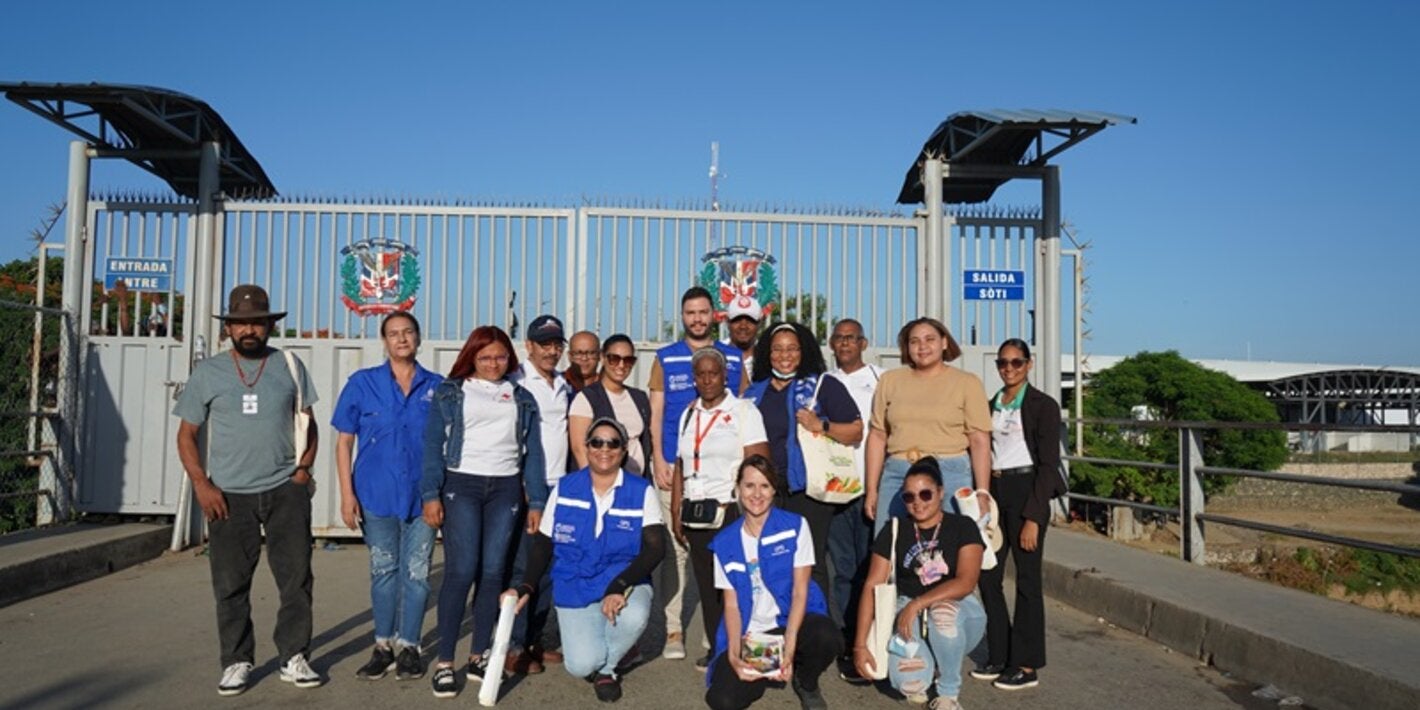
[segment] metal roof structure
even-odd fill
[[[199,146],[212,141],[220,144],[219,173],[220,190],[231,196],[257,199],[275,196],[278,192],[262,168],[218,113],[205,102],[186,94],[155,87],[108,84],[0,82],[0,90],[8,99],[66,129],[94,145],[101,157],[122,157],[164,180],[178,195],[198,200]]]
[[[923,203],[925,198],[922,182],[922,166],[927,159],[936,158],[951,166],[1012,167],[1043,167],[1049,159],[1111,125],[1138,122],[1134,117],[1103,112],[1025,109],[1019,110],[991,109],[955,113],[942,122],[924,143],[921,153],[908,170],[897,201],[903,204]],[[947,203],[974,203],[987,201],[998,188],[1014,176],[952,175],[949,170],[943,186],[943,201]]]

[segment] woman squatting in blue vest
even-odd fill
[[[815,562],[810,530],[805,518],[774,506],[776,493],[784,488],[772,463],[761,455],[750,455],[739,465],[735,489],[742,516],[727,526],[713,540],[715,587],[723,592],[723,614],[718,625],[712,660],[707,675],[706,703],[716,710],[737,710],[748,707],[763,696],[768,680],[789,682],[806,710],[827,708],[819,687],[819,678],[841,651],[842,640],[828,613],[824,595],[810,575]]]
[[[613,418],[599,418],[590,425],[585,440],[589,466],[564,477],[553,489],[530,550],[527,580],[540,580],[550,563],[553,599],[562,631],[564,666],[571,675],[592,680],[598,700],[615,703],[623,695],[618,664],[633,647],[647,625],[653,597],[649,576],[665,552],[665,527],[655,490],[643,476],[627,475],[624,469],[628,439],[626,429]],[[519,612],[536,589],[525,582],[503,594],[517,596]]]

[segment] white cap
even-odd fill
[[[756,297],[741,294],[734,297],[726,308],[726,320],[731,321],[740,317],[748,317],[757,322],[761,320],[763,316],[761,307]]]

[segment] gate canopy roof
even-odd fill
[[[907,172],[898,200],[902,204],[916,204],[925,201],[920,169],[928,158],[937,158],[952,166],[1037,167],[1045,165],[1049,159],[1110,125],[1137,122],[1135,117],[1100,112],[1026,109],[1016,110],[991,109],[955,113],[942,122],[925,142],[921,152]],[[974,203],[987,201],[999,186],[1011,179],[1009,175],[986,177],[954,176],[949,173],[944,180],[943,201],[947,203]]]
[[[266,198],[276,195],[276,189],[257,162],[217,112],[197,98],[166,89],[141,86],[106,84],[0,82],[0,90],[12,101],[77,134],[111,156],[122,157],[161,178],[179,195],[198,200],[199,147],[206,142],[217,142],[221,146],[219,176],[221,190],[232,197]]]

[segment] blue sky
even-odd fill
[[[569,204],[583,197],[704,198],[709,141],[720,141],[727,203],[889,207],[924,137],[949,113],[975,108],[1081,108],[1136,115],[1140,124],[1113,128],[1061,156],[1065,216],[1093,246],[1089,351],[1108,355],[1174,347],[1187,356],[1420,365],[1420,330],[1411,293],[1420,256],[1420,229],[1413,217],[1420,146],[1407,137],[1420,104],[1420,3],[1235,2],[1149,3],[1110,0],[1072,5],[1030,2],[400,3],[301,2],[199,3],[25,3],[7,9],[0,80],[117,82],[161,86],[199,96],[221,112],[284,194],[534,199]],[[64,194],[67,133],[7,102],[0,104],[0,260],[25,256],[27,234]],[[94,169],[94,187],[159,189],[158,181],[126,164],[107,161]],[[1001,204],[1036,205],[1034,183],[999,192]]]

